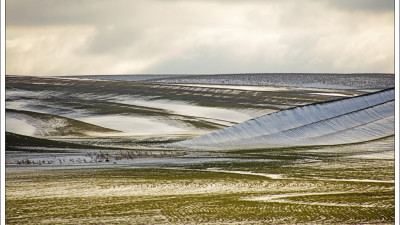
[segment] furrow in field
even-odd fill
[[[173,144],[173,146],[179,146],[199,148],[204,147],[209,147],[223,149],[264,148],[268,147],[285,146],[318,145],[352,143],[365,141],[380,138],[394,134],[394,89],[389,89],[371,94],[324,103],[309,105],[286,110],[253,119],[206,135],[196,138]]]

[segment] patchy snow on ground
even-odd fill
[[[30,136],[51,136],[60,133],[60,130],[64,129],[68,124],[68,119],[59,117],[47,118],[41,118],[29,115],[22,112],[14,111],[16,112],[6,112],[6,131],[19,134]]]
[[[372,159],[394,159],[395,157],[395,153],[392,148],[392,150],[380,152],[374,153],[365,154],[361,154],[349,156],[351,158],[355,158]]]
[[[179,134],[191,134],[195,133],[199,134],[199,130],[192,128],[189,126],[177,125],[179,124],[172,125],[169,121],[154,118],[144,117],[140,117],[117,115],[94,115],[77,118],[80,120],[92,124],[107,128],[122,131],[126,133],[118,135],[154,135]]]
[[[255,86],[235,85],[228,85],[208,84],[172,84],[175,85],[180,86],[199,87],[217,88],[226,89],[244,90],[257,91],[286,91],[294,89],[289,87],[285,87],[265,86]]]
[[[345,89],[382,89],[392,87],[394,86],[394,74],[338,74],[316,73],[266,73],[264,74],[227,74],[205,75],[198,75],[175,77],[162,78],[154,80],[154,82],[180,84],[202,84],[235,85],[262,86],[295,87],[309,88],[332,89],[344,90]]]
[[[247,175],[249,175],[265,177],[272,179],[286,179],[280,174],[273,174],[257,173],[246,171],[235,171],[223,170],[211,168],[210,168],[205,171],[217,172],[226,173],[238,174]]]
[[[354,95],[350,95],[341,93],[328,93],[316,92],[311,94],[319,95],[334,96],[350,97]]]
[[[156,100],[140,98],[132,96],[117,96],[109,98],[110,101],[118,103],[147,107],[166,110],[172,113],[180,115],[203,118],[207,119],[211,119],[216,122],[221,121],[222,123],[226,122],[230,122],[239,123],[255,117],[261,114],[266,114],[265,110],[262,112],[251,110],[244,110],[232,109],[213,107],[207,107],[201,106],[186,102],[181,101],[163,100]]]
[[[293,91],[295,90],[299,91],[303,90],[312,91],[317,91],[315,92],[310,94],[319,95],[334,96],[349,97],[354,96],[349,94],[343,93],[339,90],[322,89],[312,88],[289,87],[265,86],[257,86],[235,85],[229,85],[207,84],[172,84],[175,85],[179,86],[198,87],[205,87],[209,88],[228,89],[241,90],[254,91],[266,91],[270,92],[279,91]]]
[[[26,120],[25,119],[13,118],[8,117],[7,119],[6,117],[6,131],[9,132],[16,133],[18,134],[31,136],[35,135],[37,129],[33,126]]]
[[[360,142],[380,138],[394,134],[394,89],[388,90],[366,95],[329,102],[298,107],[292,109],[284,110],[250,120],[203,136],[176,143],[172,145],[178,147],[197,148],[238,149],[245,149],[284,146],[323,145],[329,145]]]

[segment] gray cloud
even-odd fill
[[[41,74],[46,75],[112,73],[215,73],[248,72],[393,72],[394,66],[393,10],[389,7],[390,0],[363,0],[364,5],[358,0],[345,1],[337,0],[309,0],[305,1],[287,0],[253,1],[227,0],[209,1],[193,0],[189,1],[175,0],[164,1],[158,0],[71,0],[67,1],[53,0],[7,0],[6,72],[10,74]]]
[[[85,4],[81,1],[77,0],[61,1],[43,0],[45,1],[25,0],[7,0],[6,5],[6,26],[17,25],[23,26],[42,25],[48,25],[71,24],[79,24],[87,22],[90,11],[86,11],[86,16],[85,13]]]
[[[357,10],[375,12],[379,13],[382,12],[392,12],[394,11],[394,7],[395,1],[393,0],[324,0],[326,1],[330,4],[341,9],[346,10]]]

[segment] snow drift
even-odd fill
[[[173,147],[179,147],[199,149],[238,149],[261,148],[291,146],[328,145],[353,143],[371,140],[388,136],[394,134],[394,114],[395,109],[394,100],[395,93],[394,89],[388,89],[370,94],[323,103],[307,105],[290,109],[259,117],[209,134],[195,138],[172,144]]]

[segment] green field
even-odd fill
[[[394,224],[394,159],[366,157],[377,153],[363,150],[367,144],[380,146],[390,157],[390,147],[393,143],[393,137],[374,142],[339,147],[351,149],[353,154],[337,152],[338,147],[324,147],[316,149],[294,149],[280,150],[282,156],[278,156],[278,150],[255,151],[250,154],[237,153],[227,153],[243,158],[253,157],[254,162],[220,162],[191,165],[184,168],[130,168],[47,170],[24,171],[7,173],[6,211],[8,224],[108,224],[225,224],[229,223],[268,224],[296,223],[349,224],[371,223],[378,224]],[[272,179],[264,175],[272,175],[280,175]],[[275,159],[270,162],[264,159]],[[304,156],[299,159],[298,154]]]

